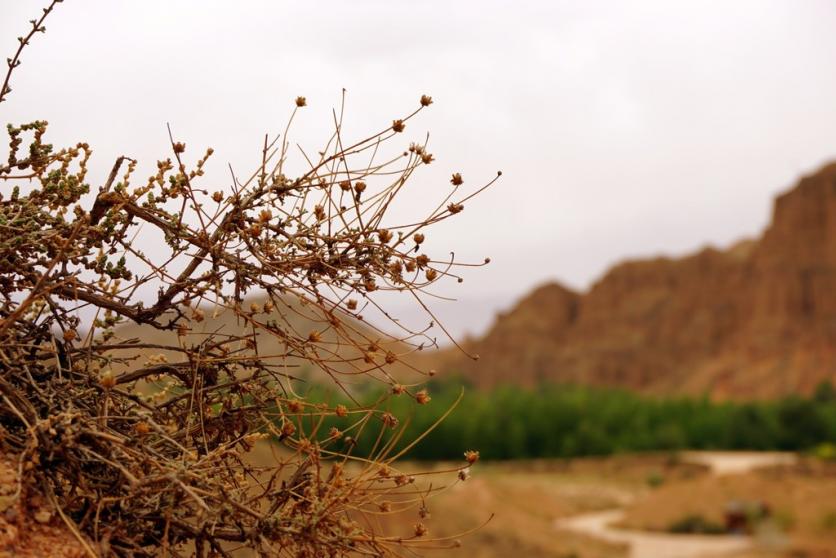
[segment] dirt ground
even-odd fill
[[[495,558],[503,556],[537,556],[563,558],[599,558],[649,556],[661,558],[685,557],[772,558],[836,558],[836,465],[808,460],[751,470],[741,465],[749,458],[741,455],[719,455],[709,463],[689,456],[655,455],[557,461],[476,464],[471,479],[428,501],[432,516],[425,522],[434,536],[454,536],[495,514],[485,526],[462,539],[462,548],[438,553],[444,557]],[[766,502],[771,516],[740,536],[667,533],[672,524],[691,514],[722,525],[728,502]],[[593,536],[587,531],[568,528],[575,519],[612,514],[613,521],[632,531],[618,537]],[[418,518],[414,509],[411,514],[389,518],[388,523],[411,525]],[[764,465],[770,460],[758,454],[751,459],[753,466]],[[774,456],[775,461],[789,463],[783,456]]]
[[[756,544],[755,556],[836,557],[836,464],[810,460],[800,460],[797,464],[774,466],[739,474],[708,476],[666,483],[628,507],[621,522],[624,527],[665,532],[685,518],[700,518],[710,524],[723,525],[732,506],[764,507],[766,516],[753,521],[749,529]]]
[[[555,520],[605,510],[619,508],[648,491],[647,478],[656,475],[664,475],[678,479],[686,479],[706,474],[708,468],[679,462],[667,456],[619,457],[608,459],[587,459],[568,461],[539,461],[504,463],[478,463],[473,469],[472,478],[427,501],[432,516],[424,521],[433,537],[457,537],[462,533],[491,519],[475,532],[461,538],[462,548],[445,550],[436,555],[445,557],[496,558],[508,556],[525,556],[551,558],[625,558],[629,555],[627,546],[556,528]],[[403,524],[407,528],[418,520],[417,509],[387,518],[381,525],[384,529]]]
[[[71,532],[43,495],[23,492],[18,489],[17,461],[8,456],[0,455],[0,558],[42,558],[46,557],[65,558],[78,558],[89,555],[82,544]]]

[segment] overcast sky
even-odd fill
[[[465,283],[446,290],[462,301],[439,309],[457,331],[483,328],[493,313],[541,282],[556,280],[584,289],[612,264],[626,258],[684,254],[708,244],[724,247],[739,238],[758,234],[768,221],[773,196],[836,155],[836,2],[822,1],[562,2],[421,1],[277,2],[66,0],[47,22],[48,31],[25,54],[8,102],[0,105],[3,123],[48,119],[55,144],[87,140],[95,148],[93,171],[98,183],[120,153],[141,159],[149,171],[157,157],[168,156],[166,122],[189,147],[213,146],[217,154],[209,178],[219,187],[229,187],[227,163],[243,172],[256,166],[264,134],[281,132],[297,95],[306,95],[309,105],[295,125],[294,138],[314,148],[328,136],[332,108],[339,105],[342,88],[347,89],[347,131],[363,138],[413,108],[424,92],[435,99],[430,111],[408,126],[403,141],[421,140],[428,131],[437,161],[414,176],[412,197],[443,196],[450,172],[460,172],[473,187],[503,170],[502,181],[433,234],[429,247],[475,261],[491,256],[492,265],[467,273]],[[0,0],[0,42],[5,58],[44,2]]]

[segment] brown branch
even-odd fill
[[[13,57],[7,60],[8,69],[5,76],[2,86],[0,86],[0,104],[4,101],[7,94],[11,92],[10,81],[12,73],[21,63],[20,57],[25,47],[28,46],[31,40],[37,32],[45,32],[46,28],[42,25],[57,3],[60,3],[64,0],[52,0],[48,7],[44,8],[42,16],[37,20],[31,20],[32,28],[26,36],[18,38],[19,45]]]

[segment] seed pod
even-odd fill
[[[111,370],[107,369],[100,378],[99,382],[102,387],[107,390],[111,389],[116,386],[116,379]]]

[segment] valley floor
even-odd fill
[[[433,537],[453,536],[494,516],[484,527],[462,539],[462,548],[442,551],[439,556],[478,558],[517,556],[564,558],[706,558],[728,556],[736,558],[773,557],[814,558],[836,557],[836,465],[802,459],[784,454],[686,453],[675,455],[617,456],[611,458],[477,464],[471,479],[428,501],[432,515],[426,522]],[[700,528],[723,526],[729,506],[763,506],[767,511],[763,518],[747,517],[748,525],[738,534],[699,534]],[[410,526],[408,517],[395,517],[387,527],[398,521]],[[674,535],[671,530],[687,531]],[[690,524],[696,532],[687,532]]]
[[[441,539],[437,546],[450,546],[448,542],[461,538],[461,547],[422,551],[418,555],[460,558],[496,558],[515,556],[554,558],[836,558],[836,464],[783,454],[684,453],[679,454],[627,455],[607,458],[476,463],[468,481],[456,483],[427,501],[428,510],[421,517],[418,505],[396,514],[374,516],[379,532],[407,537],[418,520],[429,528],[428,539]],[[69,533],[61,530],[61,520],[51,515],[42,521],[25,521],[26,531],[8,524],[0,525],[0,555],[12,548],[12,555],[43,556],[41,543],[48,543],[52,551],[62,548],[61,556],[81,556],[85,551]],[[700,535],[699,531],[723,526],[731,507],[759,506],[767,512],[754,519],[750,512],[739,534]],[[253,459],[265,465],[273,458],[270,450],[263,445],[252,454]],[[12,468],[0,467],[7,492],[15,486]],[[427,470],[427,464],[405,463],[402,470]],[[36,514],[35,508],[17,513]],[[442,463],[429,468],[445,468]]]

